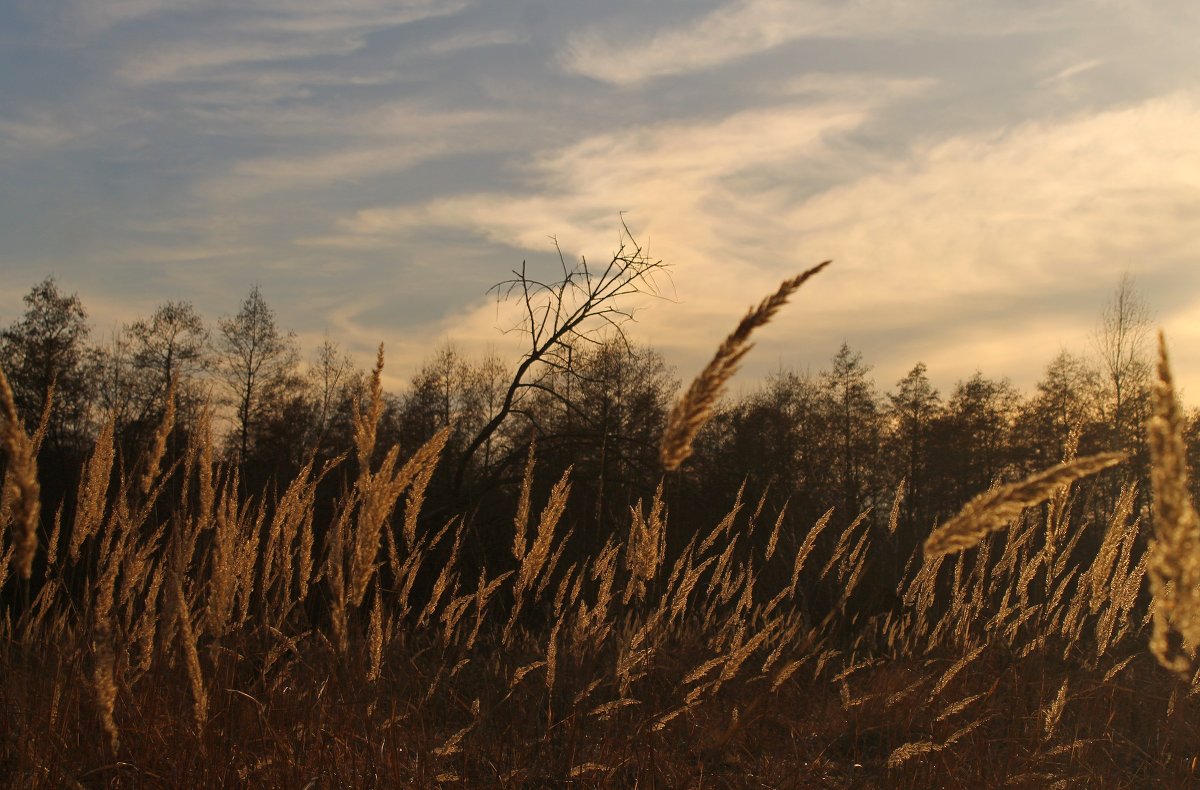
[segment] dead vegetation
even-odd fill
[[[101,432],[72,506],[38,542],[36,444],[7,398],[3,426],[7,470],[0,511],[0,579],[5,593],[0,778],[20,787],[432,787],[436,786],[1071,787],[1183,786],[1197,780],[1194,745],[1200,732],[1194,673],[1196,529],[1166,356],[1162,351],[1150,439],[1154,454],[1154,544],[1127,485],[1103,522],[1090,516],[1088,477],[1120,462],[1116,454],[1083,458],[985,493],[931,535],[925,551],[900,572],[875,558],[892,537],[856,514],[826,513],[805,535],[780,535],[781,517],[737,496],[728,513],[700,526],[681,552],[667,556],[664,491],[630,510],[626,530],[584,561],[563,561],[573,528],[562,519],[573,481],[568,468],[541,502],[531,488],[537,451],[530,450],[513,520],[512,562],[507,568],[471,568],[464,558],[465,513],[426,529],[417,515],[446,440],[443,431],[407,460],[393,448],[373,465],[382,349],[368,400],[355,409],[356,474],[323,523],[316,520],[315,487],[332,469],[309,467],[273,494],[241,491],[236,469],[215,462],[210,431],[197,431],[178,463],[164,465],[158,434],[139,467],[115,462],[111,430]],[[686,458],[689,439],[746,346],[740,328],[672,417],[662,453],[670,466]],[[799,278],[746,318],[757,327],[819,266]],[[888,576],[892,600],[863,599],[861,580]],[[1079,549],[1089,533],[1100,549]]]

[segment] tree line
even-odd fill
[[[448,344],[431,353],[400,393],[385,393],[376,444],[382,453],[396,444],[404,458],[448,425],[451,432],[425,507],[431,520],[466,512],[475,533],[475,560],[484,565],[506,551],[491,513],[508,513],[531,449],[536,444],[538,488],[544,492],[571,466],[574,485],[569,513],[579,551],[594,552],[616,531],[628,529],[629,513],[663,484],[678,546],[741,496],[746,519],[782,512],[794,541],[830,507],[845,522],[860,515],[894,527],[897,562],[910,555],[933,526],[997,480],[1010,479],[1078,454],[1118,448],[1132,458],[1108,483],[1114,498],[1125,474],[1144,482],[1149,470],[1143,425],[1149,404],[1148,309],[1130,279],[1123,279],[1100,313],[1094,347],[1087,353],[1061,352],[1050,360],[1032,393],[1022,393],[1007,380],[976,372],[944,393],[933,387],[922,362],[882,390],[861,354],[844,343],[818,374],[781,370],[743,396],[726,401],[695,442],[695,453],[681,471],[662,476],[657,443],[680,382],[657,350],[626,337],[615,298],[649,290],[654,267],[635,254],[614,271],[565,270],[562,282],[540,285],[520,270],[509,284],[527,307],[529,350],[515,365],[491,355],[472,358]],[[175,417],[167,454],[182,452],[192,432],[211,424],[215,409],[227,418],[219,445],[248,493],[268,492],[310,462],[332,463],[353,446],[356,405],[369,399],[370,378],[332,338],[303,354],[293,333],[282,329],[258,285],[251,288],[235,311],[211,324],[187,301],[168,301],[97,343],[83,302],[47,277],[24,296],[25,311],[0,332],[0,358],[26,423],[46,422],[39,459],[47,520],[69,499],[99,426],[110,419],[123,458],[136,458],[172,400]],[[1191,433],[1200,433],[1200,413],[1192,412]]]

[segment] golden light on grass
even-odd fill
[[[1045,503],[1060,490],[1076,481],[1121,463],[1127,457],[1122,453],[1109,452],[1096,454],[1057,465],[1017,482],[997,486],[973,499],[954,517],[936,528],[925,542],[924,552],[927,559],[964,550],[974,546],[989,533],[1003,528],[1026,509]]]
[[[825,261],[795,277],[784,281],[777,291],[748,312],[735,329],[723,342],[710,362],[693,381],[686,392],[673,408],[667,418],[667,426],[660,444],[660,458],[665,469],[670,472],[676,469],[692,454],[692,441],[709,418],[728,381],[735,374],[742,359],[752,347],[749,339],[754,330],[768,323],[793,294],[809,279],[824,269],[832,261]]]
[[[381,387],[353,407],[346,443],[360,465],[311,456],[265,492],[244,492],[237,466],[216,460],[205,411],[179,463],[163,450],[164,420],[139,459],[117,463],[113,422],[105,422],[71,492],[60,552],[47,542],[45,578],[0,614],[9,732],[0,730],[0,776],[19,786],[65,786],[164,777],[191,785],[283,786],[314,781],[423,787],[431,782],[557,786],[582,776],[608,784],[742,782],[751,770],[764,786],[843,786],[852,780],[897,787],[1086,784],[1099,787],[1128,761],[1154,786],[1189,786],[1199,723],[1185,687],[1144,658],[1147,624],[1154,618],[1153,650],[1172,670],[1189,666],[1199,525],[1188,495],[1182,418],[1161,349],[1151,437],[1157,542],[1149,556],[1139,531],[1136,484],[1071,491],[1070,485],[1122,461],[1118,452],[1080,458],[984,493],[918,545],[901,527],[904,502],[918,484],[879,485],[872,508],[856,514],[825,509],[832,493],[813,486],[770,504],[746,481],[730,508],[688,516],[686,545],[672,543],[669,479],[616,506],[610,532],[592,528],[582,471],[539,471],[534,447],[514,449],[509,489],[498,510],[452,513],[432,526],[417,518],[451,431],[446,427],[404,460],[396,447],[378,448]],[[785,298],[776,294],[742,323],[762,324]],[[16,487],[3,508],[6,526],[20,522]],[[722,358],[736,362],[748,347],[745,330]],[[1148,571],[1156,593],[1150,612],[1140,592]],[[138,495],[146,470],[160,468],[148,497]],[[17,551],[4,533],[0,558]]]
[[[168,438],[174,426],[176,403],[176,378],[172,375],[165,398],[164,414],[155,432],[146,461],[146,466],[141,479],[141,491],[143,495],[148,495],[158,475],[161,463],[166,451]]]
[[[1155,542],[1150,552],[1148,566],[1153,597],[1153,631],[1150,643],[1151,649],[1162,665],[1184,675],[1190,674],[1196,646],[1200,640],[1200,521],[1189,494],[1186,445],[1184,438],[1184,417],[1175,393],[1164,335],[1160,331],[1158,339],[1158,359],[1152,391],[1152,415],[1147,425],[1151,457],[1151,477]]]
[[[22,578],[30,578],[37,545],[37,531],[41,510],[41,490],[37,475],[36,445],[26,432],[17,413],[13,394],[7,378],[0,369],[0,406],[3,422],[0,426],[0,441],[8,457],[8,462],[0,498],[0,538],[9,527],[15,527],[13,561]],[[38,431],[38,436],[42,435],[50,406],[48,393],[42,429]],[[7,568],[0,570],[0,578],[5,577]]]

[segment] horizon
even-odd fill
[[[827,371],[844,342],[860,359],[879,399],[885,403],[888,394],[895,391],[899,381],[918,365],[924,365],[926,378],[943,404],[956,388],[978,373],[990,380],[1011,384],[1024,402],[1033,396],[1044,375],[1026,385],[1001,372],[978,368],[953,379],[930,367],[924,358],[917,358],[908,362],[872,359],[864,350],[843,340],[830,347],[826,355],[803,368],[785,365],[781,358],[774,368],[769,369],[759,360],[760,375],[747,375],[743,368],[751,366],[757,353],[753,349],[772,329],[768,326],[755,334],[747,360],[740,364],[722,400],[733,402],[745,399],[766,385],[772,376],[792,373],[806,379],[817,379]],[[511,371],[520,358],[527,336],[517,330],[505,350],[493,344],[483,348],[469,348],[447,336],[426,350],[426,355],[399,370],[384,341],[385,365],[381,379],[385,390],[399,395],[407,390],[421,369],[444,349],[451,348],[467,362],[478,362],[492,354]],[[652,340],[639,336],[636,323],[626,325],[626,339],[632,344],[659,354],[682,394],[689,380]],[[1103,381],[1104,371],[1097,344],[1083,349],[1061,348],[1043,362],[1040,369],[1042,375],[1058,355],[1065,352],[1085,362]],[[302,346],[298,333],[276,320],[277,329],[296,343],[299,369],[305,372],[312,367],[318,347]],[[90,330],[88,344],[104,349],[126,326],[103,331],[96,326],[89,313],[87,322]],[[219,332],[217,321],[237,313],[235,308],[216,315],[199,313],[210,335],[207,350],[211,355]],[[1157,341],[1151,325],[1145,332],[1144,359],[1150,365],[1155,358]],[[84,310],[88,310],[86,295],[68,289],[52,275],[60,295],[78,298]],[[1180,385],[1176,376],[1177,393],[1185,409],[1194,408],[1188,391]],[[369,374],[371,365],[351,356],[357,371]],[[892,380],[885,379],[877,372],[881,369],[902,371]],[[325,336],[340,352],[347,353],[345,346],[335,336]],[[1173,377],[1177,368],[1175,351],[1168,337]],[[262,296],[274,313],[269,293]],[[784,316],[794,306],[788,303],[780,313]],[[723,335],[713,341],[713,350],[724,339]],[[727,322],[731,330],[741,314]],[[14,315],[14,321],[0,326],[2,330],[20,318]],[[796,301],[803,288],[789,300]],[[151,317],[146,314],[134,317],[140,319]],[[203,378],[216,375],[210,370]]]
[[[1200,246],[1188,221],[1200,211],[1200,64],[1192,54],[1200,10],[1180,2],[1146,6],[1083,0],[1014,11],[1006,4],[733,1],[610,6],[351,1],[328,13],[294,0],[263,0],[237,9],[196,0],[171,7],[149,0],[102,4],[65,2],[0,8],[0,221],[0,325],[20,318],[27,290],[49,274],[88,307],[96,340],[169,300],[189,300],[208,321],[232,313],[254,282],[308,356],[326,333],[367,368],[380,341],[387,346],[390,387],[407,380],[432,347],[450,340],[469,356],[493,348],[506,363],[516,359],[489,288],[525,259],[536,273],[556,271],[555,237],[567,259],[608,260],[625,221],[650,255],[672,265],[672,301],[644,301],[630,336],[659,350],[683,382],[698,371],[743,313],[784,279],[826,258],[835,260],[760,335],[733,387],[751,387],[775,369],[821,371],[843,341],[861,353],[882,393],[921,360],[942,395],[977,370],[1029,393],[1059,350],[1086,355],[1101,312],[1123,273],[1130,273],[1167,336],[1183,397],[1200,388]]]

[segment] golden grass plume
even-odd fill
[[[795,277],[784,281],[777,291],[748,312],[735,329],[723,342],[710,362],[696,378],[668,415],[667,425],[660,447],[660,457],[666,471],[676,470],[692,453],[692,443],[699,431],[707,421],[727,382],[737,371],[739,363],[752,347],[749,338],[753,331],[769,322],[790,297],[809,279],[829,265],[832,261],[825,261]]]
[[[1191,660],[1172,646],[1171,634],[1175,632],[1182,636],[1185,650],[1191,655],[1200,636],[1200,521],[1188,492],[1187,456],[1184,438],[1184,418],[1174,390],[1165,339],[1160,331],[1157,372],[1152,389],[1152,413],[1147,425],[1151,459],[1151,483],[1153,491],[1153,517],[1156,540],[1150,552],[1148,566],[1153,597],[1153,629],[1150,645],[1152,651],[1163,666],[1185,674],[1191,670]]]
[[[40,517],[40,485],[37,477],[36,446],[45,427],[38,430],[38,439],[30,439],[17,414],[13,392],[4,373],[0,369],[0,407],[3,413],[3,422],[0,426],[0,443],[8,456],[8,468],[4,482],[4,490],[0,500],[5,506],[0,518],[10,515],[16,528],[14,535],[15,554],[13,563],[24,579],[30,578],[37,544],[37,529]],[[8,525],[0,522],[0,530]],[[43,414],[43,426],[47,415]]]
[[[1117,452],[1105,452],[1060,464],[1029,476],[1020,481],[995,487],[969,501],[958,514],[935,529],[925,542],[924,552],[927,559],[971,548],[988,534],[1002,528],[1026,508],[1042,504],[1063,487],[1122,462],[1126,456]]]
[[[158,476],[162,460],[166,452],[167,441],[174,426],[176,415],[176,394],[177,378],[173,375],[170,379],[165,398],[164,414],[154,434],[150,449],[147,455],[146,464],[140,482],[141,491],[144,496],[149,494]]]

